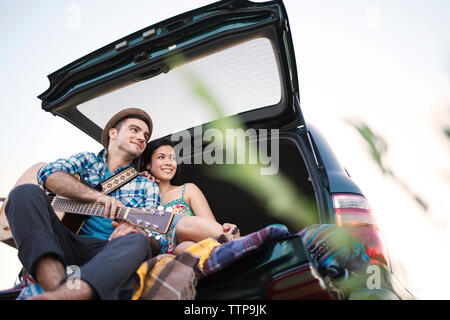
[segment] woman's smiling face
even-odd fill
[[[176,156],[173,147],[169,145],[163,145],[155,150],[151,156],[151,161],[147,168],[153,176],[161,181],[170,181],[175,175],[177,169]]]

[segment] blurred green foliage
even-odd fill
[[[256,165],[226,165],[206,166],[207,174],[215,178],[221,179],[235,185],[249,194],[259,201],[274,218],[289,222],[289,224],[296,227],[298,231],[317,222],[317,210],[314,200],[304,196],[292,182],[280,172],[273,175],[261,175],[261,164]],[[186,70],[185,81],[196,97],[212,111],[218,120],[214,122],[214,128],[222,132],[222,136],[226,137],[226,129],[235,129],[235,132],[239,132],[243,135],[237,139],[237,143],[233,143],[235,150],[234,154],[240,153],[239,149],[244,149],[244,153],[254,153],[248,158],[257,158],[257,150],[253,149],[254,145],[247,143],[245,135],[246,127],[235,117],[226,117],[220,103],[211,93],[206,83],[193,73]],[[367,143],[372,156],[384,174],[395,177],[392,171],[387,166],[384,161],[388,148],[387,143],[363,123],[354,124],[354,126]],[[353,272],[340,280],[334,279],[334,283],[348,295],[354,288],[366,288],[368,276],[366,270],[361,270],[361,274]],[[344,228],[339,227],[333,240],[333,247],[338,251],[345,247],[350,249],[355,241]],[[172,66],[184,64],[181,56],[172,59]],[[418,197],[416,201],[422,201]],[[235,204],[237,209],[239,204]]]
[[[449,140],[450,138],[450,128],[444,128],[443,131],[445,135]]]
[[[364,140],[368,148],[368,152],[370,153],[371,157],[375,162],[378,166],[383,174],[390,177],[420,206],[425,213],[429,209],[426,201],[419,195],[414,192],[410,189],[409,185],[399,178],[397,176],[392,169],[389,168],[386,164],[386,158],[388,154],[388,145],[386,141],[380,136],[375,133],[367,124],[360,120],[348,120],[347,118],[346,122],[350,125],[357,130],[360,135]]]
[[[316,210],[314,204],[297,189],[295,185],[280,172],[276,174],[262,176],[260,163],[253,165],[228,165],[214,166],[214,171],[208,174],[236,185],[255,197],[259,202],[265,206],[273,217],[287,221],[298,230],[315,222]],[[185,72],[186,82],[197,97],[207,105],[214,113],[219,120],[214,122],[214,128],[219,130],[226,136],[225,131],[228,129],[235,129],[235,132],[241,134],[233,144],[235,149],[235,154],[241,152],[254,154],[247,156],[254,159],[258,159],[257,151],[252,144],[246,142],[245,134],[246,126],[235,118],[225,117],[222,106],[212,95],[206,84],[201,79],[191,72]]]

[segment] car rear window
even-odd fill
[[[248,111],[274,105],[281,101],[281,85],[278,67],[273,47],[269,39],[265,38],[257,38],[236,45],[189,62],[160,75],[128,85],[90,100],[78,105],[78,110],[103,129],[111,116],[124,108],[135,107],[146,110],[153,119],[154,126],[152,140],[164,136],[218,119],[210,107],[193,91],[187,80],[186,72],[190,72],[200,80],[220,105],[225,116],[229,116]]]

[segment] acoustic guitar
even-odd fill
[[[89,203],[73,200],[63,197],[47,194],[48,198],[58,217],[66,227],[73,232],[78,233],[81,228],[86,216],[104,216],[104,205],[93,203]],[[162,206],[148,209],[125,207],[118,207],[116,211],[116,218],[126,221],[135,226],[143,229],[147,229],[158,233],[165,234],[168,230],[173,218],[173,214],[170,207],[164,210]],[[3,204],[0,210],[0,241],[16,248],[6,216],[4,212],[7,198],[0,198]],[[29,183],[38,185],[36,177],[38,171],[46,163],[38,163],[27,170],[19,179],[14,187]]]

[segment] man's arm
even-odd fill
[[[78,153],[66,159],[60,159],[47,165],[40,169],[37,175],[38,182],[45,188],[59,195],[75,200],[87,202],[93,202],[105,205],[105,218],[110,217],[115,220],[116,214],[116,208],[125,206],[119,200],[108,196],[94,189],[73,177],[76,174],[82,176],[86,169],[98,160],[94,153]]]
[[[96,156],[92,153],[78,153],[66,159],[59,159],[55,161],[48,164],[40,169],[37,174],[37,180],[40,185],[45,188],[46,187],[45,183],[48,177],[52,174],[56,172],[65,172],[73,177],[76,173],[77,175],[82,176],[84,171],[94,163],[97,161]]]
[[[101,204],[105,206],[105,210],[104,214],[105,218],[109,217],[114,220],[116,217],[116,211],[118,207],[124,207],[123,203],[115,198],[106,195],[94,189],[78,180],[65,172],[60,171],[52,173],[48,176],[44,184],[47,189],[55,193],[55,194],[75,200],[86,202],[97,203]]]
[[[47,178],[44,183],[44,187],[54,193],[71,199],[86,202],[97,202],[97,199],[103,194],[82,182],[65,172],[61,171],[56,171],[58,172],[51,173]]]

